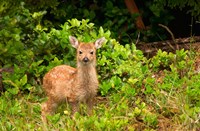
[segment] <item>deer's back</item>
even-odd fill
[[[76,73],[76,69],[72,67],[65,65],[59,65],[61,66],[57,66],[52,69],[44,76],[43,81],[43,87],[47,95],[53,97],[58,97],[67,95],[67,91],[68,92],[70,93],[70,89],[74,80],[75,75]]]

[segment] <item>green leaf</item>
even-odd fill
[[[70,23],[72,27],[79,27],[81,22],[76,19],[71,19],[73,20],[68,20],[69,24]]]
[[[105,32],[104,36],[107,38],[109,38],[111,34],[110,30],[109,30]]]
[[[104,95],[106,95],[111,88],[112,88],[112,84],[109,82],[103,82],[100,86],[101,90],[101,94]]]
[[[27,83],[27,75],[25,74],[20,80],[20,85],[23,86]]]
[[[13,95],[17,95],[19,92],[20,91],[18,87],[13,87],[15,88],[8,88],[7,91]]]
[[[51,121],[52,123],[56,124],[60,119],[60,113],[58,113],[56,114],[51,116],[47,116],[47,119]]]
[[[138,83],[138,79],[134,78],[129,78],[128,81],[131,85],[134,85],[137,81]]]
[[[100,27],[99,30],[99,35],[100,37],[104,36],[104,31],[102,27]]]

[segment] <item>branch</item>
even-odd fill
[[[167,30],[168,33],[170,34],[173,41],[176,45],[176,49],[180,50],[179,49],[178,44],[176,44],[175,38],[173,34],[170,29],[166,26],[162,24],[159,24],[157,25]],[[175,50],[171,44],[169,43],[168,43],[171,48]]]

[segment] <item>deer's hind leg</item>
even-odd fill
[[[57,108],[58,107],[58,103],[52,99],[49,98],[46,102],[42,103],[41,108],[42,121],[46,123],[47,121],[46,116],[49,115],[53,114]]]

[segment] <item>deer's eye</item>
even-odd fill
[[[90,54],[93,54],[95,52],[91,51]]]
[[[79,54],[82,54],[82,51],[79,51]]]

